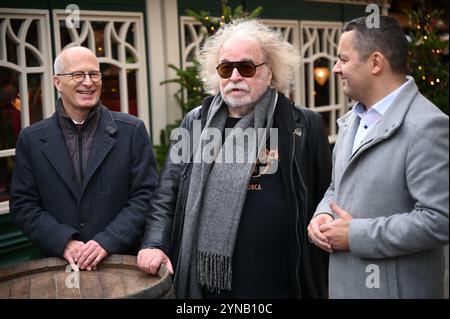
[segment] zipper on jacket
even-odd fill
[[[295,230],[296,242],[299,253],[296,263],[296,271],[295,275],[297,287],[301,298],[302,294],[299,275],[300,270],[301,254],[302,254],[299,234],[298,227],[299,219],[298,200],[295,191],[295,186],[293,178],[293,168],[295,156],[295,136],[296,134],[294,130],[292,133],[292,142],[293,140],[292,146],[291,161],[290,166],[291,172],[290,176],[292,191],[294,196],[295,216]]]
[[[307,218],[308,206],[308,190],[304,183],[302,175],[299,169],[300,166],[298,164],[294,156],[294,161],[297,171],[297,173],[300,179],[300,182],[304,191],[304,195],[305,194],[303,201],[304,199],[305,214],[303,214],[303,222],[306,227]]]
[[[81,128],[78,133],[77,139],[78,141],[78,153],[79,167],[80,183],[81,188],[83,184],[84,173],[83,170],[83,145],[82,140],[83,136],[81,130]]]
[[[177,232],[178,239],[181,243],[182,234],[184,225],[184,213],[186,208],[187,196],[189,194],[184,194],[184,183],[188,182],[187,177],[187,164],[183,170],[180,177],[180,181],[178,185],[178,195],[175,204],[175,214],[179,215],[181,216],[180,221],[180,226]],[[176,229],[174,229],[175,223],[175,215],[173,218],[172,231],[174,234]],[[173,246],[175,242],[174,241],[175,238],[173,234],[171,236],[171,246]]]

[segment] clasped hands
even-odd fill
[[[349,240],[348,242],[349,227],[350,223],[353,219],[351,215],[333,202],[330,205],[331,210],[335,213],[338,218],[334,220],[333,217],[326,213],[320,214],[314,217],[307,228],[309,237],[315,245],[331,254],[335,250],[349,250]]]
[[[64,250],[63,256],[69,263],[75,271],[82,270],[95,270],[97,266],[108,254],[104,248],[94,240],[91,240],[86,243],[76,240],[69,240]]]

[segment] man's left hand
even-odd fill
[[[93,240],[89,240],[81,249],[81,256],[78,261],[77,264],[81,270],[85,269],[89,271],[91,270],[95,270],[97,266],[108,254],[105,249],[102,248],[100,244]]]
[[[349,227],[350,223],[353,219],[351,215],[340,207],[335,203],[331,203],[330,207],[335,214],[339,217],[330,223],[321,225],[320,230],[327,238],[329,243],[331,244],[332,250],[349,250],[349,239],[348,241]]]

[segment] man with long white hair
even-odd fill
[[[188,132],[173,141],[146,219],[146,231],[141,251],[138,256],[138,265],[146,272],[155,273],[162,262],[175,270],[175,288],[177,298],[324,298],[327,290],[327,254],[308,242],[306,228],[314,209],[330,182],[331,160],[329,145],[320,115],[296,105],[281,92],[288,92],[299,69],[299,52],[277,32],[257,20],[239,20],[222,27],[216,34],[207,39],[199,55],[202,79],[205,89],[212,94],[197,108],[186,115],[179,130]],[[179,161],[179,154],[187,149],[193,152],[181,157],[185,160]]]

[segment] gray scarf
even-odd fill
[[[226,106],[219,93],[212,101],[201,137],[199,146],[194,152],[194,160],[186,205],[181,245],[174,285],[178,298],[202,298],[201,290],[202,286],[211,291],[231,290],[232,274],[232,257],[242,210],[244,205],[249,181],[258,155],[265,150],[268,131],[272,126],[275,107],[278,95],[275,89],[268,89],[259,101],[254,110],[239,121],[227,137],[222,146],[222,138],[212,138],[213,134],[219,132],[223,134],[226,121],[228,116]],[[245,134],[245,129],[263,129],[255,132],[260,134]],[[217,155],[212,157],[214,161],[205,160],[205,153],[208,157],[211,153]],[[230,161],[230,151],[232,155]]]

